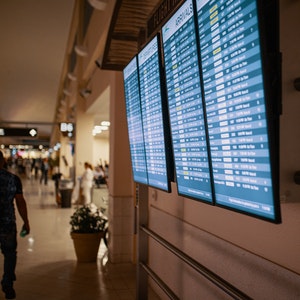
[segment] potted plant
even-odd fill
[[[104,235],[105,226],[108,219],[102,217],[97,207],[93,204],[89,204],[77,208],[73,214],[70,219],[71,231],[71,237],[73,240],[75,251],[78,262],[94,262],[97,260],[97,256],[101,239]]]

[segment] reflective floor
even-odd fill
[[[70,229],[69,220],[74,208],[61,208],[57,206],[54,193],[54,182],[50,179],[47,186],[33,179],[22,178],[24,193],[27,202],[31,227],[30,235],[22,238],[18,235],[18,260],[16,272],[17,278],[15,285],[17,299],[22,300],[64,300],[71,299],[76,300],[113,299],[136,299],[136,266],[130,263],[118,264],[111,264],[107,258],[107,249],[102,240],[99,251],[97,263],[77,263],[72,241],[70,237]],[[148,300],[158,299],[150,289]],[[20,218],[16,212],[19,230],[22,225]],[[3,258],[1,255],[0,269],[1,275]],[[0,299],[4,299],[4,294],[0,293]]]

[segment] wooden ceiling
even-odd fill
[[[123,70],[123,69],[138,51],[140,45],[144,40],[147,33],[147,22],[158,5],[162,0],[122,0],[116,1],[116,5],[114,10],[106,44],[101,68],[109,70]]]

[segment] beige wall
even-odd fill
[[[94,166],[95,166],[101,162],[102,162],[103,166],[106,160],[109,164],[109,139],[105,138],[94,138],[93,143],[93,160],[92,162]]]
[[[276,225],[243,215],[192,200],[177,196],[176,185],[173,184],[171,194],[149,188],[149,220],[151,229],[194,259],[255,299],[295,299],[300,292],[299,257],[300,245],[299,230],[300,226],[299,213],[299,205],[295,204],[282,205],[282,211],[284,219],[282,225]],[[156,273],[165,280],[181,299],[199,299],[194,297],[201,295],[201,299],[227,299],[225,295],[209,284],[203,277],[187,266],[168,251],[150,239],[150,264]]]
[[[76,134],[75,155],[75,159],[76,177],[81,176],[84,171],[84,163],[86,162],[93,163],[93,142],[94,138],[93,137],[92,132],[94,125],[94,121],[92,115],[86,113],[85,110],[84,99],[78,98],[77,102],[76,119]]]

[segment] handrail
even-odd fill
[[[247,295],[216,274],[195,260],[167,241],[148,228],[142,225],[140,229],[162,245],[167,249],[178,257],[195,270],[217,286],[222,290],[229,295],[234,299],[239,300],[248,300],[253,299]]]
[[[150,267],[143,263],[140,263],[140,265],[147,273],[159,286],[165,293],[169,298],[170,299],[175,300],[179,300],[179,299],[174,293],[159,277]]]

